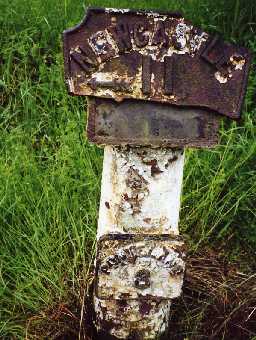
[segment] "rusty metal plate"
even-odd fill
[[[140,99],[159,102],[164,102],[178,106],[193,107],[202,107],[232,118],[239,118],[247,81],[250,61],[250,55],[248,50],[223,42],[218,36],[211,36],[184,19],[181,15],[173,13],[160,13],[126,10],[90,8],[81,24],[74,28],[64,32],[65,77],[70,94],[79,95],[85,95],[110,98],[120,101],[126,98]]]
[[[182,240],[179,236],[161,235],[141,235],[117,234],[103,237],[98,243],[98,247],[96,267],[96,274],[97,280],[95,289],[97,297],[101,299],[136,299],[140,298],[149,299],[171,299],[180,296],[185,268],[184,256],[184,244]]]
[[[218,138],[219,118],[220,116],[202,109],[178,107],[160,103],[134,100],[125,100],[119,103],[111,99],[103,99],[90,97],[88,100],[88,114],[87,134],[90,141],[97,144],[112,145],[119,145],[124,144],[146,146],[161,146],[174,147],[178,146],[201,147],[214,147],[218,142]]]

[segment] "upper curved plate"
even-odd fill
[[[234,119],[239,118],[247,82],[250,59],[250,54],[247,49],[228,44],[217,37],[213,37],[194,26],[177,13],[161,13],[112,9],[89,8],[83,22],[74,28],[64,32],[65,77],[68,88],[70,94],[110,98],[120,101],[124,99],[141,99],[151,101],[168,103],[173,105],[202,108],[211,110]]]

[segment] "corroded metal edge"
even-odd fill
[[[126,241],[127,240],[136,242],[146,240],[154,240],[175,241],[182,242],[184,241],[184,237],[180,235],[164,234],[158,235],[160,234],[128,234],[130,233],[123,234],[119,233],[117,234],[113,233],[111,234],[107,234],[100,237],[98,241],[98,244],[107,240],[122,240]]]
[[[240,95],[238,98],[237,108],[238,107],[237,113],[238,111],[237,117],[234,117],[235,120],[237,120],[241,118],[241,114],[243,106],[245,99],[245,97],[249,80],[249,76],[252,65],[252,55],[253,57],[252,51],[247,48],[247,60],[248,60],[245,67],[245,71],[243,77],[243,81],[241,89]]]

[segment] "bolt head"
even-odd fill
[[[140,271],[139,269],[135,275],[134,282],[135,287],[139,289],[145,289],[150,287],[150,271],[146,269],[141,269]]]

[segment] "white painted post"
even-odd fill
[[[100,298],[95,295],[94,300],[96,316],[96,326],[100,334],[109,334],[118,339],[157,339],[167,331],[171,303],[170,299],[180,295],[182,286],[184,269],[183,252],[177,252],[177,247],[182,247],[183,243],[179,238],[178,223],[184,159],[184,151],[167,148],[133,147],[119,147],[105,146],[101,195],[97,237],[108,248],[107,240],[109,235],[120,235],[130,234],[140,236],[140,245],[131,242],[109,254],[118,256],[122,252],[134,246],[141,249],[134,263],[117,263],[109,266],[108,271],[98,271],[96,281],[97,291],[106,294],[109,298]],[[168,235],[168,240],[173,240],[172,247],[167,250],[161,239],[161,235]],[[159,240],[144,242],[143,236],[149,235],[160,236]],[[138,273],[143,273],[143,269],[146,274],[138,281]]]

